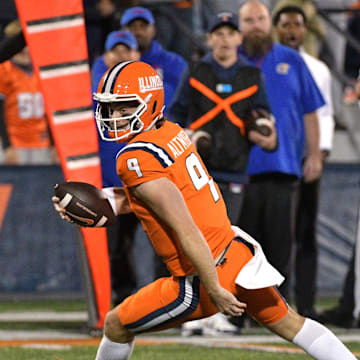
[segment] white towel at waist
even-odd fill
[[[276,285],[279,286],[285,279],[267,260],[259,243],[256,241],[248,234],[236,226],[231,226],[236,236],[237,236],[252,244],[254,248],[255,253],[253,257],[241,270],[237,276],[235,282],[244,288],[249,289],[258,289]]]

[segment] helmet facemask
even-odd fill
[[[131,136],[141,132],[144,128],[144,123],[141,119],[141,117],[147,110],[146,99],[144,100],[136,94],[132,95],[118,95],[116,94],[108,96],[105,94],[100,94],[98,93],[93,96],[98,102],[95,115],[97,126],[99,130],[101,138],[106,141],[127,141]],[[111,108],[111,103],[130,102],[136,102],[139,104],[136,109],[132,114],[127,114],[123,116],[115,117],[111,116],[116,111]],[[121,123],[127,120],[127,126]]]

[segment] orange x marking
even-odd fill
[[[224,111],[229,119],[235,126],[239,127],[242,135],[246,134],[243,121],[232,111],[231,106],[233,103],[248,97],[254,94],[258,90],[258,86],[254,85],[250,87],[235,93],[225,99],[223,99],[205,85],[191,76],[190,81],[190,85],[192,86],[211,100],[217,105],[195,121],[190,125],[190,129],[195,130],[199,128],[213,119],[216,115],[222,111]]]

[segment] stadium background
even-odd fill
[[[2,220],[0,235],[0,298],[39,297],[82,298],[83,292],[79,250],[76,239],[80,235],[76,228],[63,222],[54,211],[50,200],[55,183],[63,181],[63,176],[59,166],[45,166],[37,167],[31,166],[17,167],[5,166],[0,168],[0,194],[11,186],[7,207]],[[320,259],[318,283],[319,296],[336,295],[341,291],[346,269],[356,237],[357,217],[357,209],[360,198],[360,168],[358,164],[329,163],[326,167],[322,182],[320,212],[317,230],[320,246]]]
[[[20,168],[3,165],[0,169],[0,269],[2,276],[0,280],[0,297],[4,299],[37,297],[80,298],[84,297],[79,248],[76,240],[80,237],[78,230],[63,223],[53,211],[50,200],[54,183],[64,180],[59,166],[27,167]],[[342,104],[336,103],[336,110],[348,124],[346,133],[338,131],[335,137],[335,148],[326,167],[322,182],[320,212],[317,230],[320,244],[320,261],[318,282],[319,296],[338,295],[341,291],[347,266],[356,237],[356,231],[358,219],[358,207],[360,199],[360,162],[359,142],[360,127],[358,122],[359,112],[357,108],[345,108]],[[0,24],[5,24],[17,16],[13,1],[2,1],[0,7]],[[333,1],[325,3],[330,6],[337,2]],[[84,1],[85,6],[95,1]]]

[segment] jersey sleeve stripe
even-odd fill
[[[135,322],[129,324],[125,324],[124,326],[134,332],[142,332],[150,329],[154,330],[167,324],[167,323],[177,321],[189,315],[195,311],[199,303],[200,289],[200,283],[198,277],[190,276],[179,278],[179,293],[177,298],[171,303],[163,307],[156,310]]]
[[[117,158],[123,153],[130,152],[128,151],[140,150],[145,151],[151,154],[159,161],[161,165],[165,168],[172,165],[174,162],[173,158],[172,158],[166,150],[152,143],[142,142],[136,142],[128,145],[119,151],[116,157]]]

